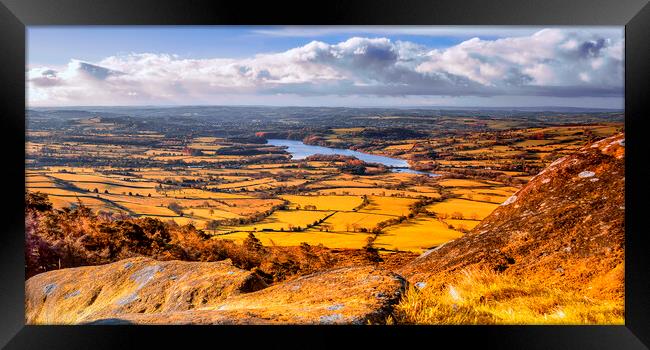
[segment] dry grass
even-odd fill
[[[427,281],[425,286],[411,286],[395,309],[395,319],[396,323],[417,324],[595,324],[620,325],[624,324],[624,299],[609,298],[605,299],[593,299],[566,287],[549,287],[541,280],[535,280],[480,270],[466,270],[461,272],[436,276],[433,280]]]

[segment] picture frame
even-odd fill
[[[0,239],[0,307],[1,311],[0,344],[9,349],[38,348],[58,349],[123,348],[149,347],[156,343],[166,346],[176,345],[189,348],[193,342],[216,346],[225,339],[233,339],[247,346],[300,347],[332,347],[358,341],[365,347],[387,344],[394,340],[400,347],[415,342],[430,346],[436,343],[483,346],[505,349],[595,348],[642,349],[650,346],[650,287],[647,231],[643,218],[644,200],[648,194],[647,145],[643,134],[647,128],[647,110],[644,103],[650,99],[650,46],[646,38],[650,30],[650,6],[646,0],[606,1],[577,0],[570,3],[556,0],[442,1],[411,0],[407,2],[375,1],[331,1],[316,3],[252,3],[228,1],[180,1],[126,0],[97,2],[74,0],[1,0],[0,12],[0,81],[4,82],[0,102],[4,127],[2,140],[6,163],[3,176],[7,185],[5,192],[4,229]],[[352,25],[625,25],[625,69],[626,193],[625,326],[391,326],[291,326],[26,326],[24,318],[24,216],[21,210],[24,197],[24,171],[26,26],[47,25],[208,25],[293,24]]]

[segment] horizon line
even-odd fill
[[[544,105],[534,106],[460,106],[444,105],[434,106],[420,106],[416,105],[406,106],[352,106],[304,105],[275,105],[253,104],[232,105],[214,104],[200,104],[166,105],[157,105],[79,105],[57,106],[26,106],[26,110],[33,109],[54,109],[71,108],[69,109],[92,108],[171,108],[194,107],[255,107],[278,108],[341,108],[364,109],[376,108],[381,109],[438,109],[442,108],[447,109],[538,109],[568,109],[599,110],[624,111],[626,108],[604,107],[563,106]]]

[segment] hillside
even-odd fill
[[[514,274],[542,274],[549,283],[576,283],[583,285],[607,274],[623,269],[624,229],[624,137],[622,133],[583,148],[574,154],[557,160],[540,173],[487,217],[467,235],[428,252],[402,268],[400,272],[412,282],[446,270],[453,270],[478,265],[486,265],[493,269]]]
[[[621,314],[624,295],[624,200],[625,196],[624,135],[618,134],[582,148],[574,154],[559,159],[541,172],[465,236],[431,250],[399,269],[400,273],[412,283],[429,288],[440,287],[457,302],[462,299],[462,294],[475,297],[483,304],[487,294],[493,296],[499,293],[503,299],[530,298],[535,294],[548,298],[555,292],[580,303],[586,300],[589,304],[582,308],[614,303]],[[558,312],[558,303],[550,303],[549,311]],[[419,313],[412,308],[404,307],[404,313]],[[498,283],[510,284],[506,289],[499,289]],[[484,286],[485,293],[474,294]],[[480,323],[481,315],[473,315]],[[464,284],[464,293],[458,290]],[[487,317],[488,323],[496,319]],[[576,322],[585,322],[582,317]]]

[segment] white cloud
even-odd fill
[[[220,100],[219,96],[259,96],[260,104],[264,104],[264,97],[276,94],[287,94],[295,96],[484,96],[622,96],[623,76],[623,38],[598,32],[567,29],[545,29],[529,35],[488,40],[473,38],[446,49],[432,49],[410,42],[378,38],[353,37],[335,44],[317,41],[279,53],[267,53],[241,59],[220,58],[204,59],[190,59],[168,54],[139,53],[107,57],[97,62],[90,63],[73,60],[65,67],[33,67],[27,71],[29,105],[156,104],[170,103],[187,104]]]

